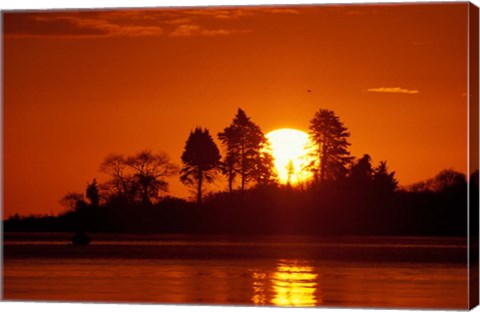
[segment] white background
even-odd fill
[[[271,4],[299,4],[322,3],[377,3],[381,1],[369,0],[278,0],[163,0],[70,0],[66,1],[56,0],[0,0],[0,10],[36,9],[67,8],[88,8],[121,7],[149,7],[172,6],[222,5]],[[162,311],[185,312],[204,312],[208,311],[217,312],[245,312],[310,311],[351,312],[353,309],[333,309],[291,308],[287,310],[284,308],[269,308],[229,307],[156,305],[143,304],[145,305],[109,304],[94,304],[64,303],[0,302],[0,311],[5,312],[18,312],[22,311],[45,312],[131,312],[154,312]],[[383,0],[380,2],[429,2],[427,1],[399,1]],[[397,311],[395,310],[383,310],[361,309],[366,312],[375,311],[379,312],[384,311]],[[479,6],[480,0],[470,1]],[[430,2],[447,2],[445,0],[429,1]],[[474,310],[479,312],[480,308]]]

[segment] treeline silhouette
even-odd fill
[[[111,178],[101,184],[95,179],[87,185],[85,193],[68,193],[59,201],[66,210],[57,216],[13,216],[4,222],[4,231],[63,231],[216,234],[298,234],[323,235],[398,235],[465,236],[467,232],[467,194],[473,207],[478,207],[478,170],[469,177],[450,169],[444,170],[431,179],[399,189],[394,172],[388,170],[387,161],[381,161],[375,168],[368,153],[357,159],[350,155],[347,129],[333,111],[320,109],[310,121],[309,133],[315,145],[307,162],[301,169],[312,173],[312,179],[296,185],[280,185],[276,176],[268,142],[260,127],[252,121],[243,110],[239,109],[232,122],[217,136],[222,146],[218,148],[208,129],[197,127],[188,136],[181,159],[181,168],[171,162],[167,154],[144,151],[128,156],[113,154],[107,156],[99,168]],[[168,196],[168,179],[179,173],[182,183],[192,188],[195,197],[194,201]],[[205,193],[206,186],[222,176],[228,185],[224,191]],[[471,218],[478,218],[478,208],[471,211]]]

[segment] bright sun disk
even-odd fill
[[[285,184],[289,183],[295,185],[306,181],[311,178],[312,173],[306,170],[307,164],[312,161],[312,157],[309,152],[313,145],[308,134],[302,131],[294,129],[285,128],[272,131],[265,135],[270,142],[272,154],[274,160],[275,168],[277,172],[280,183]]]

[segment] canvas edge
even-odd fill
[[[4,260],[3,251],[3,241],[4,237],[3,231],[4,209],[4,141],[4,127],[3,129],[4,122],[3,118],[4,114],[4,83],[3,79],[4,75],[4,56],[3,51],[4,43],[5,37],[4,39],[3,32],[4,12],[0,10],[0,33],[2,37],[0,41],[0,126],[0,136],[1,140],[0,149],[0,193],[0,220],[2,220],[0,223],[0,301],[4,299],[3,274],[3,258]]]
[[[469,177],[474,171],[479,169],[479,47],[479,7],[468,1],[468,71],[468,98],[467,102],[468,110],[468,171]],[[478,193],[472,191],[478,184],[478,175],[474,184],[470,181],[468,200],[468,273],[468,308],[473,309],[479,305],[479,204]],[[95,10],[107,10],[118,9],[122,10],[141,9],[168,9],[172,8],[185,9],[192,6],[178,6],[155,7],[114,7],[95,8]],[[356,4],[354,3],[343,3],[327,2],[320,3],[279,4],[283,6],[333,5]],[[0,9],[0,35],[3,28],[3,17],[5,13],[13,13],[29,11],[24,9]],[[0,70],[0,119],[3,119],[3,70]],[[414,2],[402,2],[406,4],[431,4],[460,3],[464,1],[435,1],[422,3]],[[2,265],[4,261],[0,261],[0,301],[4,302],[2,276],[3,270]],[[2,162],[0,166],[0,185],[4,185],[3,180],[3,143],[0,147],[0,155],[2,155]],[[402,0],[384,2],[380,1],[369,3],[371,2],[359,3],[365,5],[377,5],[393,3],[398,3]],[[35,11],[76,10],[72,8],[46,8],[44,9],[32,9]],[[3,68],[3,40],[0,40],[0,68]],[[3,235],[0,235],[0,260],[3,260]],[[227,7],[244,6],[241,4],[224,5],[213,5],[213,7]],[[3,190],[0,188],[0,200],[3,204]],[[274,4],[257,4],[257,6],[277,6]],[[192,8],[208,7],[208,5],[196,5]],[[3,209],[0,209],[0,217],[3,221]],[[3,139],[3,126],[0,130],[0,135]],[[2,224],[0,221],[0,233],[3,233]],[[352,308],[356,310],[362,308]],[[323,310],[326,308],[318,307]],[[38,304],[43,302],[34,302]],[[86,8],[82,9],[91,10]],[[55,302],[46,303],[50,304]]]
[[[479,304],[479,215],[479,205],[478,190],[473,188],[478,188],[478,176],[471,176],[479,167],[479,8],[470,2],[468,6],[468,108],[468,117],[469,131],[468,142],[469,150],[468,171],[470,179],[476,179],[476,181],[470,180],[468,194],[468,275],[468,306],[471,310]]]

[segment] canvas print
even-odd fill
[[[478,8],[468,2],[257,6],[11,11],[2,12],[3,80],[3,263],[2,270],[3,300],[307,307],[469,309],[478,304]]]

